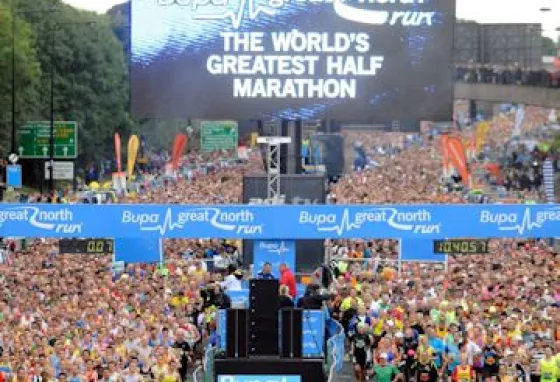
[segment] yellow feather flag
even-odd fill
[[[127,162],[127,173],[129,177],[133,175],[137,157],[139,145],[139,139],[137,135],[132,135],[129,139],[128,143]]]
[[[487,134],[490,128],[490,126],[488,122],[481,122],[476,126],[475,141],[476,151],[477,153],[481,151],[482,147],[485,143]]]

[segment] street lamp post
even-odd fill
[[[55,72],[54,63],[55,65],[55,60],[54,60],[57,24],[54,24],[52,28],[51,45],[51,70],[50,77],[51,75],[50,88],[50,123],[49,146],[49,155],[50,159],[49,170],[49,188],[51,193],[51,197],[55,198],[54,197],[55,186],[54,175],[54,167],[55,147],[54,143],[55,139],[54,116],[54,94]]]
[[[12,12],[12,74],[12,87],[11,91],[12,95],[12,102],[11,109],[12,107],[11,118],[11,125],[11,153],[16,153],[16,90],[15,67],[15,32],[16,16],[14,12]]]
[[[56,72],[55,67],[55,60],[54,60],[56,44],[56,32],[60,26],[71,25],[92,25],[96,23],[93,21],[87,21],[84,22],[54,23],[51,30],[51,49],[50,92],[50,119],[49,154],[49,187],[52,198],[54,196],[55,188],[54,171],[55,149],[55,119],[54,98],[55,76]]]

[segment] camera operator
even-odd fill
[[[297,304],[298,308],[307,309],[321,309],[323,306],[323,302],[330,300],[332,296],[327,294],[320,294],[320,286],[315,284],[308,285],[305,293],[303,297],[299,300]]]
[[[204,303],[204,308],[214,306],[219,309],[229,309],[231,306],[231,300],[229,296],[225,294],[223,290],[219,284],[213,283],[209,283],[207,287],[201,291],[201,295],[203,299]]]

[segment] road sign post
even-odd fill
[[[32,159],[49,159],[50,133],[50,121],[40,121],[38,122],[29,122],[18,129],[18,153],[21,158]],[[55,152],[55,159],[75,159],[77,156],[77,143],[78,127],[77,122],[69,121],[71,122],[57,121],[55,124],[54,140]]]
[[[53,174],[54,180],[74,180],[74,162],[69,162],[71,161],[65,162],[57,161],[53,163]],[[51,164],[48,160],[45,164],[45,180],[50,180],[50,168]]]
[[[204,151],[228,150],[237,149],[238,141],[238,127],[236,122],[232,121],[201,121],[201,149]]]

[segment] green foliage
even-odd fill
[[[558,133],[552,143],[551,146],[550,152],[560,152],[560,133]]]
[[[556,56],[557,51],[556,46],[554,40],[548,37],[544,36],[542,36],[542,52],[543,56]]]
[[[35,46],[35,36],[31,27],[18,15],[13,15],[10,10],[10,3],[0,0],[0,57],[4,58],[0,62],[0,114],[2,118],[0,122],[0,155],[4,158],[10,149],[12,118],[12,22],[15,29],[15,61],[16,105],[16,126],[23,121],[36,115],[36,107],[38,100],[38,90],[40,82],[41,70]]]
[[[187,134],[187,129],[189,126],[188,120],[172,120],[150,119],[144,119],[139,121],[135,128],[135,133],[144,136],[151,149],[158,151],[163,150],[170,151],[176,134]],[[189,133],[188,147],[192,148],[194,143],[194,137]]]
[[[35,119],[50,120],[51,77],[54,72],[54,107],[56,120],[76,120],[79,124],[79,160],[84,163],[103,158],[110,158],[113,154],[113,133],[119,131],[125,141],[133,126],[128,110],[128,66],[122,46],[113,29],[112,17],[74,9],[58,0],[18,0],[16,18],[18,18],[16,36],[17,107],[19,111],[19,125],[25,121]],[[10,115],[11,105],[11,67],[2,60],[0,64],[0,108],[3,115]],[[0,57],[11,57],[11,13],[8,7],[0,16]],[[0,145],[4,144],[5,128],[0,135]],[[0,7],[8,6],[8,0],[0,0]]]

